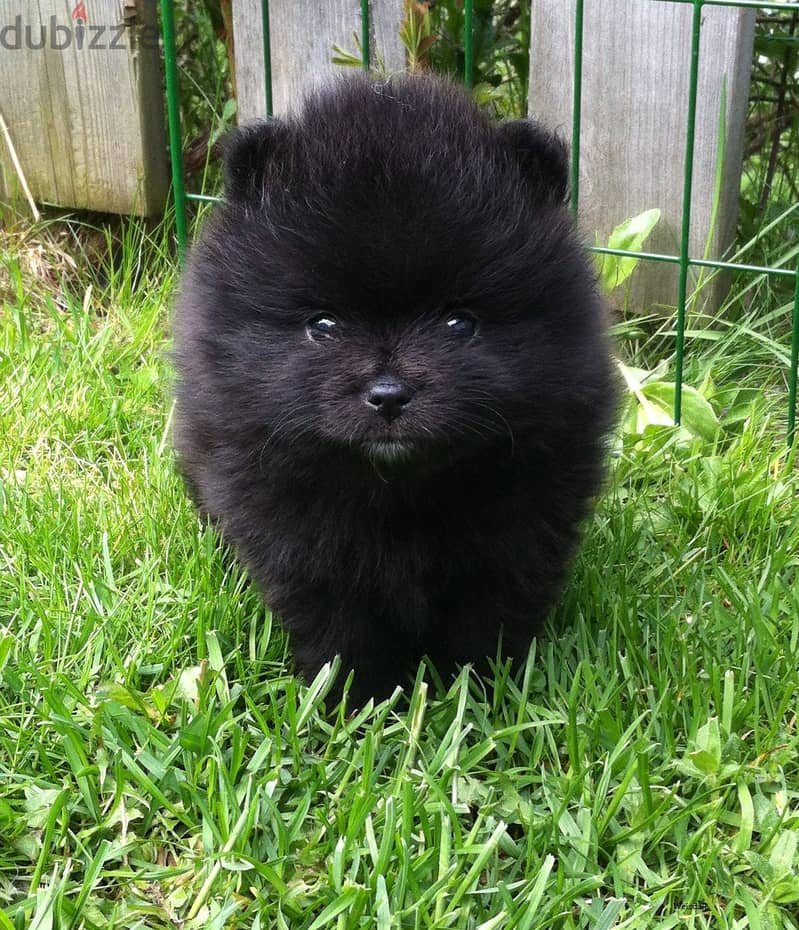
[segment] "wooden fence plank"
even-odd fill
[[[72,15],[81,11],[76,3],[59,0],[52,5],[30,0],[0,0],[0,106],[33,196],[40,202],[111,212],[150,214],[162,210],[168,186],[168,165],[164,133],[160,59],[155,3],[150,0],[83,0],[86,21],[81,25]],[[0,139],[0,198],[12,198],[19,185],[4,142]]]
[[[270,0],[270,22],[274,112],[278,114],[286,112],[302,98],[302,93],[342,69],[332,63],[334,43],[351,52],[356,52],[355,35],[360,36],[360,0]],[[234,38],[239,121],[243,122],[265,115],[262,29],[260,0],[233,0]],[[404,69],[404,51],[398,36],[403,9],[400,0],[372,0],[370,7],[370,50],[373,63],[377,52],[389,70]]]
[[[587,239],[604,243],[615,225],[648,208],[661,208],[663,218],[646,246],[649,251],[679,252],[691,39],[692,6],[651,0],[585,0],[580,181],[580,222]],[[690,246],[692,257],[722,257],[734,237],[738,205],[744,123],[753,50],[754,11],[705,6],[702,17]],[[533,4],[529,107],[532,115],[557,128],[566,139],[571,137],[575,23],[575,0],[537,0]],[[640,309],[676,302],[676,268],[647,262],[639,267],[630,296],[631,306]],[[704,289],[701,302],[709,309],[722,291],[721,287]],[[712,222],[717,165],[723,154],[716,220]],[[724,145],[722,153],[717,145],[722,122]],[[722,113],[722,99],[726,90],[726,106]]]

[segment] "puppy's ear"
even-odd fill
[[[227,200],[240,202],[257,196],[260,200],[260,194],[267,177],[287,154],[289,131],[285,124],[278,120],[252,122],[228,133],[223,142],[225,190]]]
[[[499,137],[519,163],[523,175],[538,196],[543,199],[564,202],[568,194],[569,186],[569,153],[566,144],[558,137],[534,121],[523,119],[501,123],[497,130]]]

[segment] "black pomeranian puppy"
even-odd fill
[[[298,668],[308,677],[338,653],[342,659],[340,682],[354,669],[353,701],[386,695],[427,654],[442,673],[498,653],[522,658],[559,592],[584,519],[601,484],[606,437],[614,419],[615,391],[610,351],[592,267],[573,230],[567,207],[567,153],[562,143],[533,121],[492,124],[458,86],[428,77],[401,77],[379,82],[357,75],[308,96],[299,114],[235,131],[226,149],[226,202],[213,213],[190,257],[175,316],[176,442],[180,462],[200,508],[217,521],[289,633]]]

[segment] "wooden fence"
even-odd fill
[[[22,175],[37,202],[112,212],[150,214],[162,210],[168,188],[168,161],[165,140],[157,18],[154,0],[82,0],[49,4],[31,0],[0,0],[0,110],[6,130],[0,137],[0,199],[11,199],[22,189]]]

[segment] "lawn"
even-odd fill
[[[479,680],[467,670],[444,686],[422,668],[410,696],[359,711],[324,711],[325,674],[308,687],[294,679],[286,641],[243,574],[194,513],[175,473],[169,438],[168,312],[176,275],[163,235],[129,223],[110,253],[80,247],[65,225],[7,231],[0,242],[0,830],[0,930],[83,928],[377,928],[524,928],[799,928],[799,585],[799,481],[785,443],[787,302],[763,313],[768,284],[747,285],[736,325],[691,331],[685,380],[707,393],[723,425],[717,437],[688,439],[666,426],[623,437],[617,445],[606,490],[549,631],[518,670],[498,663],[491,680]],[[669,331],[650,337],[644,325],[621,331],[628,359],[651,366],[674,349]]]

